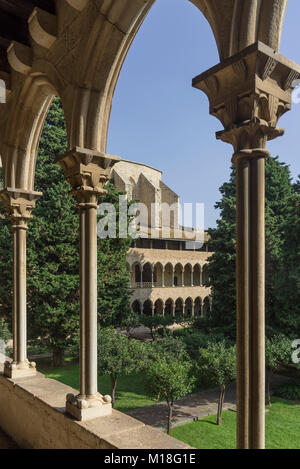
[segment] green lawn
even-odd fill
[[[135,408],[151,405],[157,402],[145,395],[143,384],[143,374],[134,374],[127,376],[120,376],[118,382],[116,396],[116,401],[115,408],[123,412],[127,412]],[[52,368],[49,361],[50,360],[38,360],[38,370],[46,375],[46,377],[55,379],[78,390],[79,388],[79,370],[78,363],[72,362],[61,368]],[[104,395],[107,394],[111,395],[111,386],[110,379],[108,375],[99,376],[98,383],[99,392]]]
[[[202,449],[234,449],[236,445],[235,427],[236,425],[236,412],[226,411],[223,414],[223,422],[222,426],[216,426],[216,416],[212,416],[181,426],[177,427],[172,430],[172,436],[186,443],[195,448]],[[269,449],[300,449],[300,403],[295,403],[278,398],[273,398],[271,408],[266,414],[266,447]]]

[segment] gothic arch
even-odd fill
[[[41,134],[49,108],[54,97],[57,93],[54,87],[51,83],[45,76],[40,75],[28,78],[20,92],[15,106],[10,107],[3,134],[5,136],[1,143],[1,152],[3,167],[3,172],[4,182],[6,187],[19,188],[26,190],[33,190],[34,186],[34,177],[37,152]]]
[[[5,71],[5,82],[10,93],[7,104],[1,105],[6,118],[1,123],[1,136],[0,151],[4,167],[5,186],[33,190],[34,170],[36,151],[45,116],[53,95],[58,94],[62,100],[66,118],[69,149],[78,147],[105,153],[108,127],[113,96],[122,65],[133,40],[155,0],[62,0],[56,3],[56,14],[50,14],[51,21],[43,22],[43,14],[47,13],[40,10],[30,18],[29,30],[31,37],[30,46],[14,42],[8,57],[11,72]],[[213,32],[221,61],[259,40],[278,52],[287,0],[246,0],[242,2],[238,0],[190,0],[206,18]],[[37,80],[46,80],[43,85],[37,84]],[[66,4],[68,4],[69,13],[66,17]]]

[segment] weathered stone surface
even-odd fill
[[[13,381],[0,374],[0,426],[7,435],[11,435],[20,448],[48,449],[102,449],[151,448],[159,449],[163,448],[174,449],[188,447],[184,444],[120,412],[113,411],[112,415],[83,422],[77,422],[64,412],[65,404],[65,396],[70,393],[78,393],[73,389],[59,382],[51,379],[46,379],[40,374],[33,378],[26,378]]]
[[[50,16],[41,11],[30,19],[32,40],[26,41],[27,31],[25,27],[24,44],[12,41],[0,62],[10,93],[6,93],[7,102],[1,104],[0,125],[0,153],[3,164],[4,186],[15,190],[32,192],[34,187],[35,164],[40,136],[51,101],[56,94],[61,97],[66,118],[69,149],[84,148],[83,164],[76,151],[74,172],[69,173],[70,154],[64,159],[66,177],[71,183],[80,205],[81,226],[86,232],[86,242],[81,242],[81,278],[88,279],[90,288],[81,288],[81,312],[86,311],[82,326],[86,322],[95,333],[92,338],[87,335],[83,340],[92,357],[87,363],[81,407],[85,406],[84,400],[95,397],[97,378],[96,355],[96,220],[97,198],[104,191],[103,186],[108,176],[107,166],[99,164],[99,158],[107,161],[105,156],[109,119],[114,91],[122,65],[131,44],[154,0],[62,0],[57,3]],[[224,124],[224,131],[217,136],[222,140],[233,144],[235,150],[234,161],[237,165],[238,197],[238,278],[249,278],[255,286],[252,293],[256,329],[252,324],[251,349],[254,355],[250,361],[255,381],[251,389],[253,407],[250,412],[250,426],[253,436],[249,446],[263,448],[264,388],[264,318],[264,162],[266,141],[283,133],[276,126],[279,118],[289,107],[291,86],[299,71],[295,66],[278,54],[287,0],[242,1],[231,0],[191,0],[206,17],[212,29],[219,52],[221,64],[204,75],[201,86],[206,91],[211,103],[211,111]],[[120,435],[115,434],[104,440],[85,430],[60,412],[54,411],[46,402],[48,397],[35,398],[22,387],[21,381],[15,383],[0,377],[1,390],[6,394],[0,405],[0,421],[9,433],[15,435],[20,446],[47,447],[139,447],[168,444],[167,437],[154,435],[149,428]],[[14,356],[14,363],[23,366],[26,359],[26,280],[20,269],[26,265],[25,217],[21,217],[23,225],[17,232],[15,244],[23,255],[16,257],[19,288],[15,288],[15,296],[22,304],[15,316],[19,320],[18,357]],[[249,351],[249,323],[241,321],[241,339],[238,344],[243,344],[246,358]],[[253,229],[250,254],[252,269],[250,277],[247,261],[248,250],[249,216],[251,211],[250,225]],[[239,368],[238,384],[247,383],[247,359]],[[243,179],[248,168],[243,167],[244,160],[251,170],[251,191],[245,190],[250,180],[249,174]],[[238,429],[248,420],[238,412]],[[239,388],[246,406],[249,397],[245,389]],[[247,318],[247,314],[240,310],[239,318]],[[249,441],[245,440],[239,446],[248,447]],[[250,45],[261,41],[265,46]],[[249,298],[249,292],[242,298]]]
[[[30,46],[14,42],[9,49],[10,70],[0,70],[9,75],[6,81],[11,84],[7,104],[1,105],[0,126],[0,152],[4,168],[5,186],[32,190],[34,186],[34,177],[36,154],[40,135],[49,105],[54,95],[58,95],[62,98],[67,124],[69,148],[82,147],[105,153],[110,110],[115,87],[123,63],[131,43],[155,0],[117,0],[101,2],[94,0],[63,0],[56,3],[56,15],[39,9],[29,14],[29,26],[33,39]],[[287,0],[266,1],[262,2],[252,1],[239,2],[231,0],[191,0],[207,19],[213,31],[221,61],[239,52],[259,40],[278,52]],[[272,69],[273,64],[269,63],[268,70]]]

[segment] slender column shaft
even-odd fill
[[[28,377],[36,374],[36,366],[34,362],[30,363],[27,359],[27,299],[26,270],[26,234],[28,227],[28,222],[31,218],[31,212],[35,208],[36,200],[43,194],[36,192],[11,188],[7,188],[0,192],[0,197],[9,219],[11,222],[13,237],[13,363],[5,362],[4,373],[7,377],[14,379],[21,377]]]
[[[80,222],[80,339],[81,343],[80,358],[80,394],[76,396],[70,393],[66,396],[66,412],[70,414],[77,419],[82,421],[111,414],[111,396],[102,396],[97,390],[97,286],[97,218],[98,198],[106,193],[104,186],[108,179],[112,166],[120,159],[91,150],[76,147],[70,150],[55,161],[63,168],[65,177],[73,189],[72,193],[78,202]]]
[[[13,225],[13,240],[14,246],[13,250],[14,254],[14,291],[13,295],[14,301],[14,323],[13,328],[14,350],[13,357],[14,355],[14,362],[20,364],[25,363],[27,356],[26,347],[27,349],[27,335],[26,331],[27,327],[26,304],[26,232],[27,228],[26,224],[19,223]]]
[[[265,446],[265,156],[254,158],[251,162],[251,243],[250,248],[252,265],[251,266],[251,298],[252,302],[251,309],[250,325],[251,337],[250,350],[251,354],[250,367],[250,377],[251,381],[250,396],[250,409],[251,421],[250,436],[249,440],[251,449],[263,449]]]
[[[236,223],[237,249],[236,275],[237,287],[237,447],[240,449],[247,449],[249,445],[249,435],[248,431],[249,423],[249,367],[250,363],[249,356],[249,274],[249,191],[250,166],[249,161],[245,158],[241,158],[237,161],[236,170],[237,193],[236,197],[237,205],[236,209],[237,213]]]
[[[83,283],[84,289],[83,293],[84,313],[85,354],[85,396],[90,397],[95,396],[97,392],[97,203],[93,204],[87,205],[85,217],[85,243],[84,276]]]
[[[80,226],[80,394],[82,397],[86,397],[86,331],[85,308],[85,303],[84,299],[85,289],[85,258],[86,252],[85,248],[86,242],[85,235],[86,215],[86,211],[83,206],[79,208]]]
[[[237,169],[237,404],[237,443],[239,449],[263,449],[265,444],[265,288],[265,154],[247,158],[239,158],[236,165]]]

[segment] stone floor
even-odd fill
[[[181,425],[188,422],[211,415],[216,414],[218,405],[219,392],[218,388],[216,388],[187,396],[177,401],[174,406],[173,415],[173,425]],[[166,403],[160,403],[154,405],[135,409],[127,413],[134,418],[141,421],[147,425],[149,425],[159,429],[165,429],[166,426],[168,411]],[[224,410],[233,409],[231,410],[236,410],[236,398],[235,385],[228,386],[225,395]],[[282,383],[287,381],[290,379],[288,378],[274,374],[271,385],[271,392]]]
[[[17,445],[0,429],[0,450],[7,449],[18,449]]]

